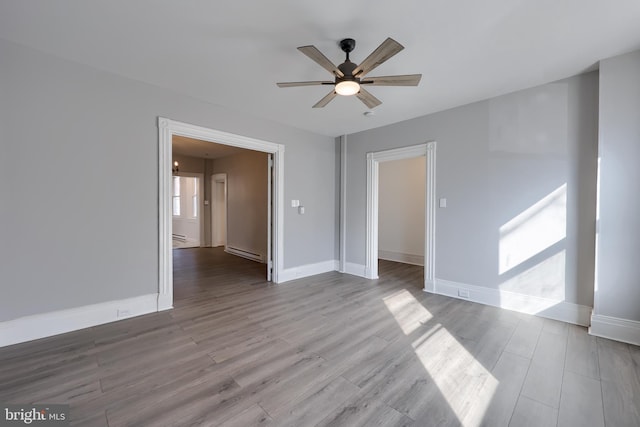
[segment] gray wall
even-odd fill
[[[504,289],[526,294],[554,298],[560,297],[569,302],[592,306],[593,293],[598,101],[598,74],[594,72],[380,128],[348,136],[347,215],[347,262],[364,265],[365,259],[366,175],[366,153],[437,140],[436,196],[448,198],[448,207],[436,211],[436,277],[465,284]],[[508,269],[501,269],[500,260],[510,256],[509,251],[515,252]],[[508,229],[516,232],[505,239]],[[536,239],[539,232],[545,239]]]
[[[285,145],[285,199],[297,198],[305,201],[309,215],[297,215],[291,208],[284,211],[284,264],[286,268],[334,259],[335,214],[335,139],[309,133],[273,122],[246,116],[156,87],[64,60],[0,39],[0,112],[2,215],[2,237],[0,241],[0,267],[3,293],[0,299],[0,321],[24,316],[158,292],[158,218],[157,182],[158,137],[157,120],[160,116]]]
[[[227,246],[249,252],[261,254],[264,260],[267,260],[268,195],[268,154],[251,150],[247,150],[241,153],[213,160],[213,174],[227,173]],[[206,180],[211,180],[210,175]]]
[[[640,50],[633,53],[601,61],[600,66],[600,114],[599,119],[600,191],[599,208],[597,286],[594,310],[595,314],[640,321],[640,192],[638,188],[640,178]]]

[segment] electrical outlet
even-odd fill
[[[118,318],[127,317],[131,316],[131,313],[129,309],[118,309],[117,312],[117,316]]]
[[[458,296],[462,298],[469,298],[469,291],[465,289],[458,289]]]

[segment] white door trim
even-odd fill
[[[346,250],[347,233],[346,232],[347,204],[347,135],[340,136],[341,137],[340,176],[340,183],[341,187],[340,196],[340,243],[339,248],[340,248],[339,271],[343,273],[347,271]]]
[[[267,268],[267,281],[272,281],[273,275],[273,259],[272,254],[273,252],[271,243],[273,230],[273,199],[274,169],[273,155],[271,154],[267,156],[267,189],[268,193],[267,202],[267,254],[266,258]],[[226,251],[226,244],[225,249]]]
[[[379,185],[379,163],[385,161],[398,160],[425,156],[426,165],[425,206],[425,246],[424,269],[424,291],[434,292],[435,266],[435,244],[436,184],[436,141],[422,144],[377,152],[367,153],[367,195],[366,228],[366,246],[365,277],[371,279],[378,279],[378,207]]]
[[[273,255],[273,282],[278,283],[279,276],[283,269],[284,255],[283,244],[284,190],[284,145],[225,132],[176,121],[162,117],[158,117],[159,142],[158,205],[158,218],[159,222],[158,239],[159,278],[158,291],[158,310],[165,310],[173,307],[172,247],[171,234],[172,229],[171,200],[172,138],[174,134],[206,141],[269,153],[273,153],[274,161],[274,185],[273,240],[272,244],[275,249]]]

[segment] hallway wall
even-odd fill
[[[212,174],[227,173],[227,246],[233,248],[260,255],[263,261],[266,261],[267,255],[268,199],[268,154],[260,152],[248,150],[241,153],[213,160]]]

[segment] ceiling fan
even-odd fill
[[[362,87],[367,85],[380,86],[417,86],[421,78],[422,74],[401,75],[374,77],[365,77],[368,73],[405,48],[392,38],[388,38],[363,61],[359,65],[350,61],[349,53],[353,51],[356,43],[354,39],[347,38],[340,41],[339,45],[346,54],[346,61],[336,66],[321,52],[313,45],[298,47],[300,51],[334,75],[334,81],[313,81],[276,83],[280,87],[290,87],[320,85],[333,85],[334,89],[314,105],[313,108],[321,108],[327,105],[337,95],[355,95],[369,108],[374,108],[383,103]]]

